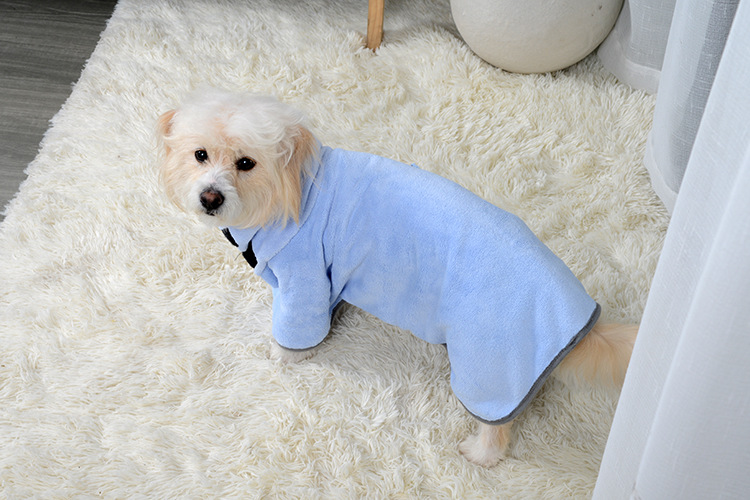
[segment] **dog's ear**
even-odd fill
[[[176,113],[176,110],[171,110],[162,114],[157,120],[157,134],[159,141],[160,145],[165,149],[165,152],[168,152],[168,147],[164,139],[171,133],[172,121]]]
[[[171,150],[168,145],[166,139],[171,133],[172,124],[172,120],[177,110],[172,110],[163,114],[157,119],[156,130],[156,138],[159,149],[158,156],[159,160],[158,163],[159,179],[165,189],[166,194],[170,201],[182,209],[182,207],[175,193],[175,187],[178,177],[174,175],[174,169],[170,169],[170,164]]]
[[[287,135],[292,140],[287,142],[285,156],[288,160],[281,170],[282,182],[282,193],[284,212],[284,221],[291,217],[299,224],[301,193],[304,177],[309,174],[310,163],[314,158],[317,147],[317,143],[312,133],[305,127],[301,125],[294,125]]]

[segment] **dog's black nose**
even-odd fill
[[[220,208],[224,201],[224,197],[222,193],[214,189],[209,188],[203,191],[200,196],[200,201],[205,210],[207,214],[214,215],[214,212]]]

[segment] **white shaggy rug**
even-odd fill
[[[482,62],[462,43],[453,26],[446,0],[391,1],[386,4],[386,44],[375,54],[363,48],[367,9],[362,0],[153,2],[149,0],[122,0],[70,97],[55,119],[16,199],[10,205],[0,231],[0,493],[3,498],[482,498],[585,498],[591,495],[618,394],[572,390],[551,381],[517,422],[509,458],[492,469],[476,468],[458,455],[457,444],[475,425],[450,391],[447,353],[350,306],[341,313],[328,340],[310,361],[286,367],[269,360],[270,292],[217,230],[203,227],[168,204],[157,184],[153,128],[157,115],[175,105],[183,94],[201,83],[273,94],[305,110],[318,137],[327,144],[394,157],[447,176],[503,208],[517,213],[567,262],[602,306],[605,320],[639,321],[667,225],[667,215],[651,189],[641,161],[654,98],[627,88],[603,70],[594,56],[558,74],[522,76],[504,73]]]

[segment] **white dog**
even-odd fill
[[[205,89],[189,96],[182,106],[159,117],[159,133],[163,149],[161,175],[168,197],[180,208],[221,229],[274,291],[272,333],[282,361],[303,360],[328,335],[332,312],[341,301],[347,301],[432,343],[445,344],[450,358],[452,390],[468,411],[480,421],[479,433],[464,440],[458,448],[471,461],[488,467],[505,456],[512,423],[554,369],[567,380],[622,382],[637,330],[634,326],[597,324],[600,308],[566,266],[536,238],[520,219],[490,204],[452,182],[431,173],[381,157],[320,146],[306,126],[302,114],[272,98]]]

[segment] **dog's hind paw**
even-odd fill
[[[511,423],[496,426],[480,423],[480,427],[479,432],[464,439],[459,445],[459,452],[470,462],[485,467],[491,467],[495,465],[505,458],[509,442]]]
[[[471,463],[485,467],[491,467],[495,465],[505,458],[505,451],[495,447],[482,445],[478,436],[474,435],[468,437],[459,444],[459,452]]]

